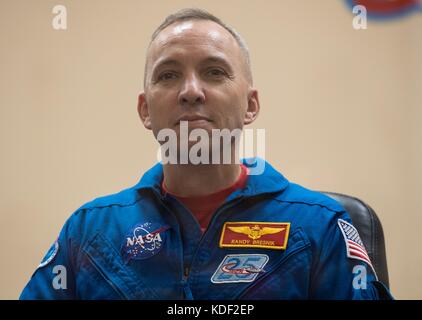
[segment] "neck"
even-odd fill
[[[167,164],[163,166],[164,182],[166,189],[171,193],[183,197],[190,197],[201,196],[217,192],[221,190],[229,187],[235,183],[239,176],[241,171],[240,164],[237,164],[203,164],[197,165],[187,164],[183,165],[179,164]]]

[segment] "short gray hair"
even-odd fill
[[[148,48],[161,31],[173,23],[178,22],[189,20],[205,20],[212,21],[218,24],[228,31],[234,38],[238,44],[241,50],[245,60],[246,66],[246,71],[247,79],[252,86],[253,81],[252,76],[250,58],[249,51],[245,41],[244,40],[237,31],[212,14],[202,9],[194,8],[184,8],[186,9],[181,9],[174,13],[167,16],[165,19],[153,33]],[[144,77],[144,88],[146,83],[147,60],[145,64]]]

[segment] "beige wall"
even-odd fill
[[[369,24],[367,30],[356,31],[352,27],[352,14],[342,1],[262,1],[210,1],[195,1],[196,6],[206,8],[237,28],[246,39],[251,50],[255,83],[260,93],[262,113],[253,128],[265,128],[267,137],[267,159],[291,180],[310,188],[348,193],[362,198],[376,210],[384,224],[392,292],[399,299],[422,299],[422,251],[419,246],[422,227],[422,125],[422,14],[415,14],[404,19]],[[145,47],[152,31],[167,14],[179,8],[191,5],[191,1],[152,2],[148,1],[84,1],[80,0],[42,1],[0,0],[0,150],[0,248],[1,252],[0,299],[16,298],[69,215],[82,204],[98,196],[113,193],[136,183],[142,173],[155,162],[156,142],[139,122],[136,111],[136,97],[141,89]],[[51,26],[52,6],[63,3],[68,9],[68,31],[55,31]]]

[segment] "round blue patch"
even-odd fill
[[[59,249],[59,244],[57,240],[52,244],[52,245],[45,256],[42,260],[38,267],[39,268],[41,268],[49,264],[54,258],[57,254]]]
[[[164,226],[154,223],[147,222],[145,223],[136,225],[135,227],[131,229],[129,233],[126,235],[121,248],[123,256],[127,262],[132,259],[139,260],[145,259],[151,257],[156,254],[161,250],[163,246],[167,236],[165,231],[169,229],[169,226]]]

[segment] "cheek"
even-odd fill
[[[212,108],[211,114],[214,114],[214,119],[216,122],[216,126],[222,129],[226,128],[230,130],[243,127],[243,118],[246,110],[245,107],[245,99],[241,97],[241,95],[232,88],[226,89],[228,90],[208,91],[208,95],[209,107]]]
[[[247,99],[246,94],[238,91],[233,91],[225,96],[226,103],[225,101],[224,107],[222,111],[225,117],[231,121],[236,121],[236,125],[240,120],[243,124],[243,118],[246,112],[247,108]]]
[[[167,88],[163,89],[152,89],[148,95],[149,99],[149,104],[155,106],[160,109],[164,109],[169,108],[174,105],[177,101],[177,90],[176,90],[172,88]]]
[[[166,124],[167,119],[170,120],[172,112],[175,110],[175,105],[177,102],[177,98],[172,92],[159,90],[161,91],[152,92],[149,98],[148,102],[150,115],[151,117],[151,121],[158,125],[160,124],[162,125]]]

